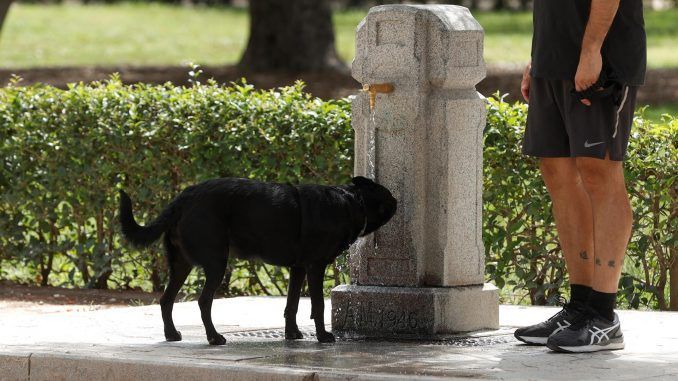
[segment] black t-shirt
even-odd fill
[[[532,45],[532,76],[550,79],[574,80],[578,64],[584,33],[590,12],[591,0],[534,0],[533,22],[534,30]],[[634,86],[643,85],[646,67],[646,39],[644,25],[642,0],[621,0],[618,10],[602,47],[603,67],[609,77],[613,77],[625,84]]]

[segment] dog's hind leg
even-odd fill
[[[306,274],[304,267],[292,267],[290,270],[290,276],[287,299],[287,303],[284,314],[285,320],[285,338],[291,340],[304,338],[302,334],[299,330],[297,325],[296,318],[299,300],[301,291]]]
[[[211,316],[211,309],[215,291],[220,285],[225,274],[227,263],[219,261],[220,262],[213,265],[204,267],[206,280],[205,284],[198,301],[201,312],[201,317],[205,328],[208,341],[210,345],[222,345],[226,343],[225,338],[217,332],[213,324]]]
[[[169,281],[165,290],[160,300],[165,336],[167,341],[180,341],[182,338],[181,333],[175,329],[172,317],[173,304],[178,293],[190,272],[193,267],[183,256],[175,245],[171,241],[166,233],[164,241],[168,264],[169,272]]]
[[[323,287],[323,283],[326,266],[315,264],[307,267],[308,278],[308,282],[311,299],[312,308],[311,317],[315,322],[317,340],[320,342],[327,343],[334,342],[335,338],[333,334],[326,331],[324,323],[324,308]]]

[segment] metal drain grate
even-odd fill
[[[414,339],[358,339],[354,338],[348,339],[339,339],[345,342],[384,342],[423,345],[448,346],[455,347],[479,347],[499,345],[511,343],[516,343],[512,335],[502,334],[503,335],[477,337],[467,336],[443,336],[434,338]],[[284,340],[284,329],[266,329],[262,330],[240,331],[223,333],[226,338],[245,340],[250,339]],[[312,328],[300,328],[305,340],[315,340],[315,330]]]
[[[515,339],[510,335],[504,335],[500,336],[480,337],[468,337],[446,338],[439,340],[426,341],[422,344],[431,345],[452,346],[457,347],[477,347],[498,345],[510,343],[515,343]]]
[[[264,330],[243,331],[223,333],[225,337],[237,338],[241,338],[276,339],[284,339],[285,335],[284,333],[284,329],[268,329]],[[311,337],[315,337],[315,330],[299,328],[305,338]]]

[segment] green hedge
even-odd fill
[[[212,177],[235,176],[286,182],[344,183],[352,173],[353,133],[350,124],[350,105],[346,100],[324,101],[303,93],[302,84],[264,92],[242,82],[228,87],[211,82],[186,87],[137,85],[124,87],[116,77],[105,83],[77,84],[64,91],[47,86],[23,87],[15,85],[0,90],[0,270],[0,277],[22,282],[78,287],[162,289],[167,272],[158,246],[139,253],[122,244],[116,226],[117,188],[123,187],[132,194],[140,220],[148,220],[184,186]],[[554,305],[561,298],[566,276],[550,213],[550,202],[533,160],[520,155],[520,144],[527,108],[522,104],[507,104],[497,97],[489,99],[485,146],[484,236],[488,279],[502,287],[504,301]],[[676,255],[676,184],[678,120],[668,117],[657,125],[637,116],[626,169],[636,217],[634,232],[622,280],[622,306],[668,307],[668,272]],[[233,260],[223,294],[284,294],[287,270]],[[326,288],[347,280],[343,258],[328,274]],[[188,290],[198,290],[201,276],[197,271],[190,279]]]
[[[283,182],[343,183],[349,181],[351,172],[352,143],[348,104],[344,101],[323,101],[302,92],[302,83],[272,91],[259,91],[244,83],[224,87],[211,82],[190,87],[136,85],[124,86],[115,78],[108,82],[72,86],[65,91],[50,87],[10,87],[0,91],[0,157],[4,157],[0,174],[0,255],[5,259],[0,275],[39,283],[82,287],[162,289],[166,270],[156,245],[152,251],[136,252],[121,244],[116,225],[117,188],[124,187],[132,196],[141,221],[158,214],[162,207],[185,186],[209,178],[231,176]],[[287,275],[282,269],[235,261],[231,266],[231,287],[225,292],[278,293],[286,286],[280,281]],[[341,275],[336,271],[336,283]]]

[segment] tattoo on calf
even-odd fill
[[[607,263],[607,266],[611,268],[615,268],[616,264],[616,261],[614,260],[609,260],[605,263]],[[600,258],[596,258],[595,260],[595,264],[598,266],[602,266],[602,262]]]
[[[584,260],[587,260],[588,258],[587,252],[584,250],[579,253],[580,258]]]

